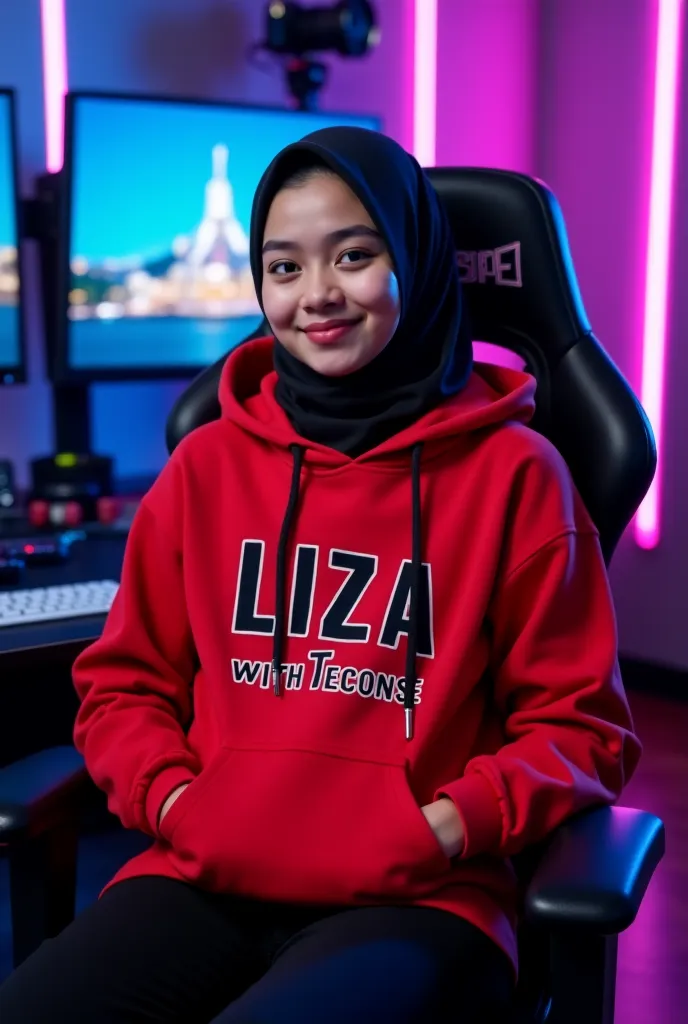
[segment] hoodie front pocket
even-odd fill
[[[179,798],[163,821],[162,831],[170,845],[170,855],[178,871],[190,881],[210,889],[281,901],[331,903],[418,897],[433,890],[450,865],[413,796],[403,767],[298,750],[224,749]]]
[[[186,787],[177,798],[162,819],[159,826],[160,833],[166,841],[170,841],[179,823],[186,813],[188,806],[193,807],[198,801],[215,776],[222,768],[227,759],[229,751],[223,748],[211,761],[207,767],[190,783]]]

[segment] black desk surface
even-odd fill
[[[26,664],[27,660],[60,654],[73,655],[101,634],[105,616],[89,616],[80,618],[5,627],[0,628],[0,666],[7,667],[10,662]],[[23,588],[106,579],[119,580],[126,537],[120,533],[112,536],[97,536],[73,543],[69,561],[61,566],[49,566],[27,569],[19,586]],[[16,588],[0,588],[6,590]]]

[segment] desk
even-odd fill
[[[105,619],[104,615],[0,628],[0,670],[23,668],[57,658],[61,661],[73,658],[77,653],[100,635]],[[73,543],[70,560],[62,566],[49,566],[27,569],[20,587],[35,587],[102,579],[119,579],[126,540],[125,536],[119,534],[111,536],[97,536]]]

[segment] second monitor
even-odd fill
[[[280,149],[315,129],[340,123],[378,129],[377,118],[175,100],[79,93],[68,96],[60,262],[61,302],[52,376],[61,382],[191,376],[218,359],[254,330],[262,319],[250,274],[248,236],[252,198],[261,174]]]
[[[24,330],[21,297],[19,209],[15,112],[15,95],[12,89],[0,89],[0,384],[13,384],[25,381],[24,350]]]

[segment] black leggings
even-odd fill
[[[4,1024],[210,1024],[416,1024],[483,1024],[501,1020],[513,992],[512,969],[504,953],[477,929],[453,915],[436,909],[405,907],[313,909],[261,903],[205,893],[184,883],[148,876],[118,883],[56,938],[46,942],[0,986],[0,1021]]]

